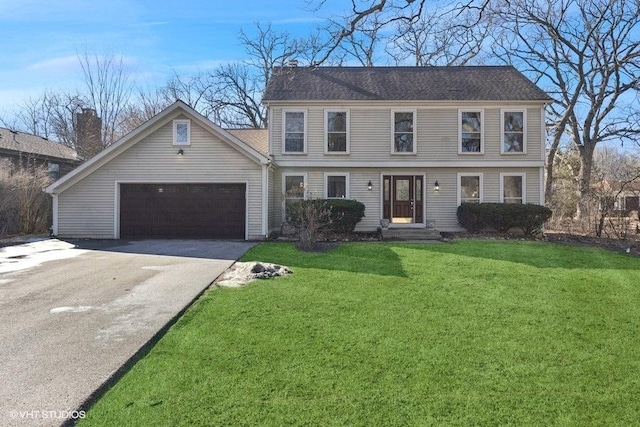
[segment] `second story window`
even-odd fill
[[[173,145],[190,145],[190,120],[173,120]]]
[[[326,132],[325,149],[327,153],[349,153],[349,116],[348,111],[325,111],[325,120]]]
[[[392,153],[397,154],[416,154],[415,135],[415,111],[392,111],[393,130]]]
[[[483,116],[482,111],[461,110],[459,113],[460,139],[459,153],[463,154],[468,153],[482,154],[484,152],[483,135]]]
[[[520,153],[525,153],[525,143],[526,139],[525,134],[525,110],[510,111],[502,110],[502,148],[501,153],[505,154]]]
[[[305,111],[283,111],[283,153],[306,153],[306,115]]]

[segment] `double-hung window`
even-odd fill
[[[325,110],[325,153],[330,153],[349,154],[349,114],[348,110]]]
[[[462,203],[482,203],[483,175],[480,173],[458,173],[458,206]]]
[[[283,154],[300,153],[306,153],[306,111],[302,110],[283,110]]]
[[[325,198],[329,199],[336,198],[349,198],[349,173],[325,173]]]
[[[501,154],[522,154],[526,153],[526,110],[501,110],[502,136]]]
[[[392,145],[391,154],[416,154],[416,128],[415,124],[416,120],[416,111],[407,110],[409,111],[391,111],[392,121],[392,128],[393,132],[392,139]]]
[[[283,174],[282,180],[283,204],[283,218],[286,218],[288,206],[296,202],[306,199],[307,177],[306,173],[292,173],[290,174]]]
[[[526,175],[523,173],[500,173],[501,187],[501,203],[519,203],[523,204],[526,203]]]
[[[483,110],[459,110],[459,153],[464,154],[484,154],[483,127]]]

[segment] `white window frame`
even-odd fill
[[[485,119],[484,109],[480,108],[471,108],[467,109],[458,109],[458,155],[483,155],[485,150],[485,136],[484,134],[485,130],[484,117]],[[480,152],[468,152],[462,150],[462,136],[463,132],[462,121],[462,117],[463,113],[480,113]]]
[[[500,203],[504,203],[504,177],[518,176],[522,177],[522,204],[527,204],[526,197],[526,173],[500,173]]]
[[[288,155],[303,155],[307,154],[307,148],[308,126],[308,111],[305,109],[282,109],[282,124],[281,153]],[[286,121],[287,113],[303,113],[304,117],[303,124],[304,122],[303,137],[303,151],[286,151]]]
[[[479,203],[483,203],[483,173],[475,172],[465,172],[463,173],[457,173],[457,206],[460,206],[462,202],[462,196],[461,185],[462,177],[479,177]]]
[[[173,145],[182,146],[186,146],[190,145],[191,141],[191,121],[188,119],[174,119],[173,122]],[[180,142],[177,140],[178,134],[177,130],[178,126],[183,124],[187,124],[187,142]]]
[[[500,110],[500,153],[504,155],[520,155],[527,154],[527,113],[526,109],[518,108],[505,108]],[[523,113],[523,150],[520,152],[509,152],[504,150],[505,136],[504,124],[504,119],[505,113]]]
[[[324,153],[330,155],[339,155],[350,154],[350,110],[346,109],[324,109]],[[346,151],[330,151],[328,145],[329,141],[329,137],[328,118],[329,113],[346,113]]]
[[[324,192],[323,194],[325,199],[343,199],[340,197],[328,197],[328,177],[345,177],[345,195],[344,199],[350,199],[350,190],[349,192],[350,185],[350,173],[346,172],[332,172],[330,173],[324,173]]]
[[[282,182],[281,186],[282,190],[282,207],[281,205],[282,213],[282,222],[284,223],[286,220],[286,205],[287,197],[286,178],[290,176],[299,176],[303,177],[303,184],[304,188],[303,197],[299,199],[295,199],[293,198],[288,200],[306,200],[308,195],[308,176],[306,172],[298,172],[300,173],[292,172],[282,173]]]
[[[390,153],[393,155],[416,155],[417,153],[417,111],[416,109],[392,109],[390,116],[391,129],[390,144]],[[401,152],[395,151],[395,113],[411,113],[413,116],[412,120],[413,122],[413,129],[412,133],[413,137],[413,151],[409,152]]]

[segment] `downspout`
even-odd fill
[[[265,239],[269,238],[268,237],[268,194],[269,184],[268,180],[269,176],[268,172],[269,164],[263,164],[262,167],[262,229],[262,233]]]

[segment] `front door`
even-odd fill
[[[383,209],[384,218],[395,224],[419,224],[423,223],[423,176],[406,176],[384,176],[384,196],[383,200],[384,204]]]

